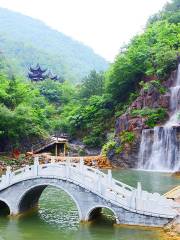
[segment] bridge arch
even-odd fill
[[[67,193],[68,196],[72,199],[75,204],[78,211],[79,219],[82,219],[82,212],[80,207],[76,199],[68,190],[61,186],[56,184],[46,183],[42,184],[42,183],[40,184],[35,184],[35,185],[30,187],[23,192],[19,198],[18,205],[18,212],[21,213],[22,213],[31,209],[37,206],[38,204],[39,199],[45,188],[49,186],[54,187],[63,191]]]
[[[110,211],[113,215],[115,219],[115,223],[118,224],[119,224],[119,220],[117,214],[114,209],[111,208],[107,206],[103,205],[98,205],[94,206],[90,209],[89,210],[87,213],[85,220],[88,221],[95,219],[101,214],[102,209],[106,209],[110,210]]]
[[[36,157],[33,165],[11,172],[10,167],[7,168],[6,174],[2,176],[0,183],[0,198],[2,204],[1,207],[10,210],[10,215],[16,215],[33,207],[36,206],[43,191],[48,186],[50,186],[59,188],[66,192],[74,201],[78,210],[80,221],[87,221],[102,208],[108,208],[115,214],[116,223],[122,223],[134,225],[141,225],[143,224],[153,226],[163,226],[178,215],[178,212],[174,209],[174,205],[171,203],[164,197],[156,193],[150,193],[143,191],[139,182],[136,189],[112,178],[112,175],[110,171],[106,174],[96,169],[84,165],[81,158],[80,163],[71,163],[69,158],[67,162],[54,163],[54,157],[52,163],[46,164],[39,164],[38,160]],[[7,204],[3,199],[8,200]]]
[[[10,215],[11,211],[9,203],[5,200],[1,198],[0,199],[0,216],[5,215]]]

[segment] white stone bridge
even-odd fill
[[[0,183],[0,214],[5,208],[9,210],[9,215],[16,215],[24,212],[36,206],[43,191],[47,186],[53,186],[63,190],[69,194],[76,204],[79,214],[79,219],[82,221],[87,221],[93,219],[100,212],[102,208],[108,208],[114,213],[117,224],[144,225],[153,226],[162,226],[170,221],[178,215],[174,208],[175,204],[172,200],[168,200],[157,193],[149,193],[141,189],[141,185],[139,182],[136,189],[112,178],[111,170],[108,170],[108,175],[96,169],[84,165],[82,158],[79,163],[71,163],[69,159],[65,162],[53,162],[46,164],[39,164],[38,158],[36,158],[33,165],[11,172],[10,168],[7,169],[6,174],[1,176]]]

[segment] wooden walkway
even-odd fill
[[[180,198],[180,185],[178,186],[177,186],[164,194],[165,197],[169,199],[174,199],[175,200],[179,198]]]

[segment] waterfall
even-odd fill
[[[152,130],[151,129],[143,130],[142,135],[140,147],[139,154],[138,168],[143,169],[151,170],[168,171],[176,171],[180,170],[180,143],[177,137],[177,127],[180,127],[180,65],[179,63],[176,80],[174,86],[170,88],[171,95],[170,100],[171,116],[164,126],[156,127]]]

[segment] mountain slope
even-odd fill
[[[93,69],[100,71],[106,70],[108,66],[108,62],[98,55],[94,53],[92,49],[49,27],[42,22],[12,11],[6,9],[0,8],[0,50],[12,60],[12,65],[21,72],[26,73],[28,65],[38,62],[43,65],[52,68],[54,72],[58,73],[66,79],[71,81],[78,82]]]

